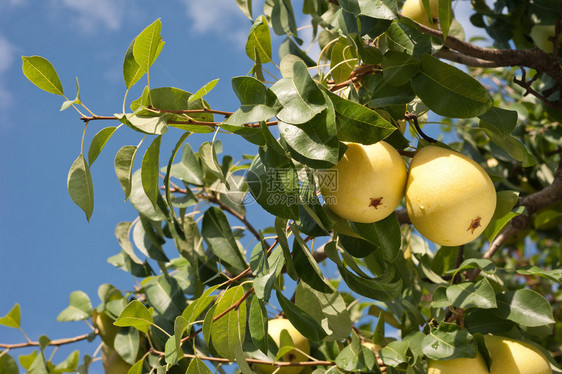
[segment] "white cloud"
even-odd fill
[[[248,24],[243,22],[248,20],[233,0],[182,0],[186,7],[187,16],[191,22],[190,26],[193,31],[200,33],[210,33],[212,32],[223,35],[230,40],[245,43],[248,29]]]
[[[16,50],[14,46],[5,38],[0,34],[0,74],[8,70],[14,60]]]
[[[58,0],[65,6],[77,13],[77,17],[73,20],[79,25],[80,25],[83,31],[88,32],[101,29],[99,27],[106,27],[111,30],[115,30],[119,29],[125,10],[125,2],[122,0]]]

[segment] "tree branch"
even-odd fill
[[[56,347],[77,342],[79,341],[86,340],[91,334],[85,334],[70,338],[64,338],[50,341],[47,346],[56,346]],[[34,346],[40,346],[40,343],[37,341],[30,341],[24,343],[8,344],[0,343],[0,348],[8,349],[13,349],[29,347]],[[95,332],[97,333],[97,329]]]

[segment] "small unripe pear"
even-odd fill
[[[406,206],[410,220],[421,235],[433,242],[445,246],[455,246],[467,243],[477,238],[484,230],[490,221],[494,213],[496,205],[496,191],[490,178],[483,168],[471,159],[461,154],[448,149],[435,146],[427,146],[420,149],[411,161],[405,196]]]

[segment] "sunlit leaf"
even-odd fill
[[[46,59],[40,56],[22,56],[22,69],[25,76],[34,84],[41,89],[53,94],[64,96],[62,85],[56,71],[50,62]]]
[[[19,328],[20,326],[21,313],[19,304],[16,303],[10,311],[5,315],[1,317],[0,318],[0,325],[1,325],[13,328]]]
[[[127,327],[131,326],[135,328],[144,333],[148,333],[148,327],[154,324],[153,319],[153,308],[151,307],[147,309],[142,303],[137,300],[132,300],[123,311],[118,318],[114,323],[114,325],[123,327]]]
[[[92,306],[89,298],[87,294],[82,291],[73,291],[70,295],[69,306],[62,311],[57,317],[57,321],[75,321],[88,319],[90,317],[92,310]]]

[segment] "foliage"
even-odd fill
[[[216,79],[199,88],[154,87],[149,70],[164,48],[160,19],[148,26],[132,42],[125,54],[123,74],[127,91],[147,78],[142,96],[130,101],[130,111],[107,116],[93,114],[80,100],[78,82],[76,99],[67,99],[55,68],[42,56],[23,57],[24,75],[42,90],[64,97],[63,109],[75,107],[87,127],[109,119],[120,124],[100,129],[87,149],[84,143],[68,174],[69,195],[89,219],[95,213],[91,166],[115,132],[129,129],[139,133],[139,144],[123,146],[115,156],[115,170],[125,196],[139,213],[131,222],[120,222],[114,231],[122,251],[108,261],[143,281],[135,291],[122,291],[107,283],[99,286],[99,304],[93,308],[90,297],[79,290],[71,293],[69,306],[59,314],[58,321],[87,320],[95,313],[105,313],[118,331],[103,346],[113,347],[131,373],[159,372],[209,373],[209,364],[222,373],[224,363],[234,363],[244,373],[252,372],[254,364],[274,360],[278,366],[303,366],[308,371],[424,373],[428,359],[488,356],[481,334],[494,333],[532,342],[552,353],[553,369],[560,362],[562,342],[561,299],[562,210],[561,109],[562,70],[555,42],[553,56],[533,47],[529,34],[533,23],[560,25],[560,11],[555,1],[502,0],[490,7],[482,0],[473,1],[472,23],[492,36],[496,49],[477,47],[465,41],[462,26],[454,19],[446,35],[402,17],[396,0],[304,0],[302,13],[309,16],[314,42],[322,50],[315,60],[305,52],[291,0],[265,0],[262,15],[253,16],[251,0],[236,0],[242,11],[252,20],[245,51],[252,65],[249,75],[232,78],[232,87],[241,104],[235,112],[213,109],[204,97],[217,85]],[[406,160],[420,147],[436,141],[424,134],[421,126],[441,123],[440,144],[471,157],[488,171],[498,192],[498,205],[492,221],[482,236],[461,247],[440,247],[426,241],[411,226],[403,207],[381,222],[366,224],[344,221],[329,211],[317,194],[319,171],[337,164],[349,141],[370,144],[384,140],[399,150]],[[47,347],[93,338],[106,327],[99,326],[90,334],[56,342],[42,336],[34,353],[19,357],[20,366],[32,373],[87,372],[93,357],[75,352],[62,361],[46,354]],[[312,343],[311,362],[287,363],[277,361],[293,344],[282,336],[279,348],[266,335],[268,317],[281,313]],[[240,136],[255,146],[255,156],[222,156],[221,141],[204,142],[194,149],[196,134],[214,132]],[[19,373],[12,351],[26,344],[0,344],[0,373]],[[271,218],[258,227],[246,213],[246,205],[253,198]],[[0,319],[2,326],[22,329],[18,304]],[[173,150],[161,149],[162,137],[178,136]],[[439,1],[441,19],[450,19],[450,3]],[[376,355],[364,346],[369,341],[384,347]],[[282,77],[270,83],[271,69],[278,69]],[[405,135],[399,130],[406,120],[411,126]],[[278,57],[273,52],[274,42],[280,39]],[[173,258],[163,247],[173,246]],[[238,219],[245,228],[233,227]]]

